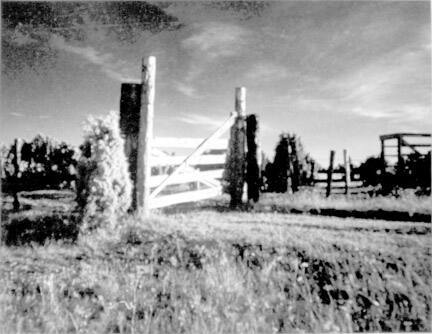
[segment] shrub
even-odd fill
[[[124,141],[120,135],[118,114],[112,111],[108,116],[96,118],[90,117],[84,129],[85,135],[84,143],[81,147],[82,155],[79,161],[78,167],[77,202],[81,211],[83,220],[82,231],[87,232],[106,224],[113,224],[118,215],[124,214],[129,208],[131,204],[131,191],[132,187],[128,172],[128,166],[124,151]]]

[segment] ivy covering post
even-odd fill
[[[126,156],[128,160],[130,177],[132,182],[132,203],[131,207],[134,211],[137,206],[136,199],[136,185],[137,165],[138,143],[139,126],[140,118],[141,94],[141,84],[137,83],[123,83],[121,86],[120,109],[120,127],[125,144],[124,148]]]
[[[256,115],[252,114],[247,116],[246,120],[247,146],[247,152],[246,157],[247,163],[246,176],[247,188],[248,200],[252,200],[257,203],[259,199],[260,183],[260,159],[261,155],[259,151],[258,135],[258,120]]]
[[[18,211],[20,208],[20,204],[18,196],[18,193],[21,187],[20,181],[21,177],[21,149],[23,144],[23,140],[21,138],[17,138],[14,143],[13,152],[13,157],[12,164],[14,168],[14,176],[13,178],[14,182],[13,201],[13,207],[14,211]]]
[[[142,68],[141,106],[140,113],[139,133],[137,165],[136,187],[137,205],[137,209],[142,212],[145,216],[149,216],[150,207],[149,203],[150,197],[150,186],[151,168],[150,161],[152,145],[153,131],[154,106],[155,90],[156,58],[151,56],[146,59],[143,59]]]
[[[292,165],[293,167],[291,185],[293,193],[298,191],[299,189],[300,179],[300,175],[299,160],[297,146],[297,139],[295,135],[293,135],[289,137],[289,144],[291,148],[291,155]]]
[[[128,166],[124,152],[124,142],[119,130],[119,118],[117,112],[111,112],[108,116],[96,118],[90,117],[85,128],[85,136],[84,143],[81,148],[82,154],[78,166],[78,171],[79,175],[77,187],[77,199],[83,218],[82,231],[88,232],[108,224],[115,224],[118,216],[126,213],[131,203],[131,184],[128,172]]]
[[[246,87],[237,87],[235,90],[235,112],[238,114],[234,124],[231,129],[230,137],[229,152],[226,168],[226,176],[225,178],[228,184],[227,189],[231,197],[230,206],[233,208],[240,206],[242,202],[245,180],[245,169],[246,165],[245,156],[246,134]]]

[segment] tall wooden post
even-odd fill
[[[332,150],[330,152],[330,158],[328,172],[327,179],[327,183],[326,196],[329,197],[331,193],[332,181],[333,172],[334,164],[334,160],[335,152],[336,151]]]
[[[400,183],[400,177],[402,174],[404,166],[403,167],[402,150],[402,139],[400,135],[398,135],[397,138],[397,169],[398,181],[396,182]]]
[[[150,207],[149,203],[150,191],[150,184],[151,168],[150,161],[152,145],[153,131],[154,104],[155,92],[156,58],[151,56],[146,59],[143,59],[142,68],[141,106],[140,111],[140,117],[138,141],[138,148],[136,185],[137,209],[145,216],[149,216]]]
[[[289,141],[291,149],[291,153],[293,168],[291,186],[293,193],[297,192],[299,190],[300,172],[298,156],[297,149],[297,141],[295,135],[289,137]]]
[[[242,200],[245,181],[245,150],[246,138],[245,127],[246,105],[246,87],[237,87],[235,91],[235,112],[238,114],[234,124],[231,129],[231,136],[230,140],[228,172],[229,191],[231,198],[230,206],[233,208],[237,207],[242,204]]]
[[[315,184],[315,180],[314,176],[315,172],[315,161],[311,161],[311,169],[310,182],[309,180],[310,185],[314,185]]]
[[[257,203],[259,199],[260,177],[260,159],[258,139],[258,120],[256,115],[252,114],[247,116],[246,121],[247,148],[246,161],[246,174],[247,190],[248,200],[252,200]]]
[[[0,245],[1,247],[3,238],[2,221],[2,215],[3,209],[2,205],[3,199],[2,187],[3,173],[3,158],[1,154],[0,155]]]
[[[382,137],[380,137],[381,147],[381,179],[383,178],[386,171],[385,150],[385,139]]]
[[[139,126],[140,122],[141,90],[141,84],[137,83],[123,83],[121,86],[120,109],[120,128],[125,144],[124,150],[129,164],[129,172],[133,187],[132,190],[132,208],[134,211],[137,207],[136,185],[137,181],[137,165],[138,143]]]
[[[16,138],[14,144],[14,157],[12,162],[14,167],[14,176],[13,181],[14,179],[13,186],[14,190],[13,191],[13,207],[14,211],[18,211],[20,208],[20,204],[18,194],[21,188],[21,174],[20,170],[21,160],[21,150],[23,142],[21,138]]]
[[[344,178],[345,180],[345,194],[349,194],[350,181],[351,179],[350,175],[351,173],[350,168],[350,164],[349,159],[348,152],[345,148],[343,151],[344,166],[345,172]]]

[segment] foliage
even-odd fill
[[[52,138],[43,136],[39,134],[32,141],[28,142],[18,139],[8,148],[2,148],[3,164],[4,191],[8,192],[23,191],[28,191],[38,189],[57,189],[70,187],[75,178],[75,167],[77,163],[77,153],[73,147],[63,142],[58,142]]]
[[[358,170],[360,175],[360,178],[363,182],[365,186],[376,186],[380,184],[381,178],[382,167],[382,162],[380,157],[372,157],[374,156],[366,158],[365,162],[361,163]]]
[[[407,188],[416,189],[417,187],[419,194],[430,194],[431,188],[431,151],[424,155],[414,153],[407,156],[403,156],[392,171],[386,168],[386,173],[382,173],[383,167],[381,157],[370,157],[358,167],[360,177],[366,186],[374,186],[379,187],[382,194],[388,194],[394,192],[399,192],[398,188],[407,189]]]
[[[422,193],[430,194],[431,190],[431,152],[429,151],[426,155],[422,155],[414,153],[409,155],[401,161],[401,165],[398,168],[396,173],[398,177],[398,185],[403,188],[414,188],[419,187]]]
[[[128,166],[124,151],[124,141],[120,134],[118,114],[112,111],[108,116],[96,118],[90,117],[87,122],[85,129],[85,138],[84,143],[81,147],[82,151],[82,156],[79,162],[78,170],[79,174],[79,180],[77,184],[77,201],[83,215],[83,230],[88,231],[115,220],[116,216],[126,213],[131,204],[131,191],[132,187],[128,171]]]
[[[313,177],[312,173],[315,166],[315,161],[305,151],[300,138],[293,134],[293,135],[284,133],[280,135],[280,140],[277,146],[273,163],[267,163],[264,172],[264,187],[266,191],[284,193],[288,191],[288,184],[291,184],[292,190],[297,191],[299,186],[311,184],[310,183]]]

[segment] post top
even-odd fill
[[[156,57],[154,56],[149,56],[147,57],[143,57],[142,60],[142,64],[145,65],[154,66],[156,63]]]

